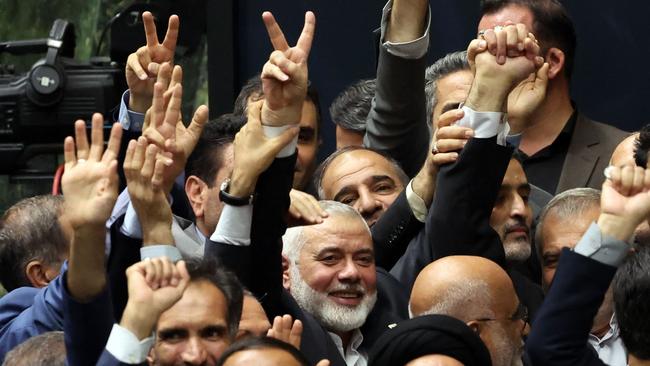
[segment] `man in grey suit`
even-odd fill
[[[522,133],[518,149],[525,154],[523,165],[530,182],[551,193],[558,193],[571,188],[584,187],[600,188],[604,180],[603,169],[608,165],[609,157],[616,146],[628,133],[611,126],[593,121],[580,113],[570,99],[569,89],[576,43],[575,31],[572,22],[563,6],[557,0],[483,0],[482,5],[482,17],[478,25],[479,35],[484,30],[504,25],[508,22],[522,23],[538,37],[542,48],[541,55],[549,65],[520,84],[509,97],[508,110],[511,133]],[[522,110],[525,105],[541,99],[541,104],[530,114]],[[490,50],[505,56],[504,50]]]

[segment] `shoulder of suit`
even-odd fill
[[[631,133],[620,129],[609,124],[592,120],[584,115],[580,114],[578,118],[578,122],[576,125],[576,132],[583,134],[588,134],[593,136],[597,136],[600,143],[608,144],[614,147],[624,139],[630,135]],[[578,127],[581,131],[577,131]]]

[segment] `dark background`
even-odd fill
[[[266,10],[272,11],[285,32],[290,44],[294,43],[301,31],[305,10],[314,10],[317,20],[316,35],[310,58],[310,78],[319,90],[323,109],[323,142],[321,158],[334,149],[334,129],[327,111],[329,104],[343,88],[357,80],[375,76],[375,48],[373,30],[379,26],[384,1],[372,0],[295,0],[235,1],[231,1],[233,19],[232,36],[234,51],[232,80],[234,92],[251,76],[260,71],[271,50],[261,18],[261,13]],[[650,72],[647,67],[649,56],[647,37],[650,32],[648,21],[650,2],[641,0],[628,1],[595,0],[587,1],[563,1],[574,21],[578,38],[578,45],[572,87],[572,95],[580,110],[592,118],[629,131],[637,130],[650,120]],[[432,15],[430,48],[428,56],[430,63],[449,52],[464,49],[475,33],[479,17],[479,0],[431,0]],[[224,113],[228,108],[218,107]],[[225,99],[220,106],[228,105]]]

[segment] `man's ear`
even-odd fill
[[[33,287],[37,288],[41,288],[46,287],[49,283],[58,273],[38,260],[32,260],[26,265],[25,270],[25,274],[28,280]]]
[[[205,197],[207,188],[207,184],[199,178],[193,175],[187,178],[185,184],[185,192],[189,202],[196,217],[202,217],[204,213]]]
[[[282,259],[283,279],[283,287],[288,291],[290,291],[290,287],[291,283],[290,284],[289,267],[289,259],[284,255],[282,255]]]
[[[564,74],[565,60],[565,55],[563,51],[557,48],[551,47],[544,56],[546,61],[549,65],[548,78],[551,79],[555,79],[559,75]]]

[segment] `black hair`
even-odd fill
[[[634,143],[634,157],[636,165],[645,169],[647,168],[648,160],[648,154],[650,151],[650,124],[646,124],[646,125],[642,127]]]
[[[226,300],[227,308],[227,316],[228,332],[231,340],[235,338],[241,317],[243,304],[243,288],[235,274],[225,269],[216,259],[208,258],[192,259],[187,261],[187,269],[192,282],[203,280],[210,282],[222,292]]]
[[[639,246],[636,252],[630,255],[618,270],[613,282],[613,294],[615,306],[615,312],[620,329],[620,335],[629,353],[639,359],[650,360],[650,247]]]
[[[193,175],[198,177],[206,183],[209,187],[213,187],[216,174],[223,164],[222,153],[226,146],[232,144],[237,133],[246,123],[246,118],[240,115],[229,114],[225,114],[215,119],[208,121],[204,128],[196,146],[189,157],[186,164],[185,171],[186,178]]]
[[[365,133],[366,127],[366,120],[371,108],[372,100],[375,96],[376,84],[376,79],[361,80],[349,86],[335,98],[330,106],[329,111],[332,121],[341,128],[361,133]]]
[[[235,101],[233,109],[233,114],[246,116],[246,112],[249,99],[250,98],[254,101],[262,100],[264,97],[260,74],[257,74],[250,78],[242,87]],[[317,129],[318,138],[320,139],[321,123],[321,110],[319,94],[313,83],[309,82],[307,93],[307,99],[313,103],[316,109]]]
[[[289,344],[273,338],[267,337],[249,337],[233,343],[221,356],[216,365],[221,366],[225,364],[226,360],[237,352],[249,350],[274,349],[280,350],[290,354],[301,366],[309,366],[309,362],[301,352],[293,346]]]
[[[510,5],[517,5],[529,9],[533,16],[533,28],[531,31],[540,42],[542,56],[549,48],[554,47],[558,48],[564,52],[565,56],[564,74],[570,81],[573,69],[576,45],[577,44],[575,28],[569,14],[560,2],[556,0],[482,0],[481,5],[481,16],[493,14]]]

